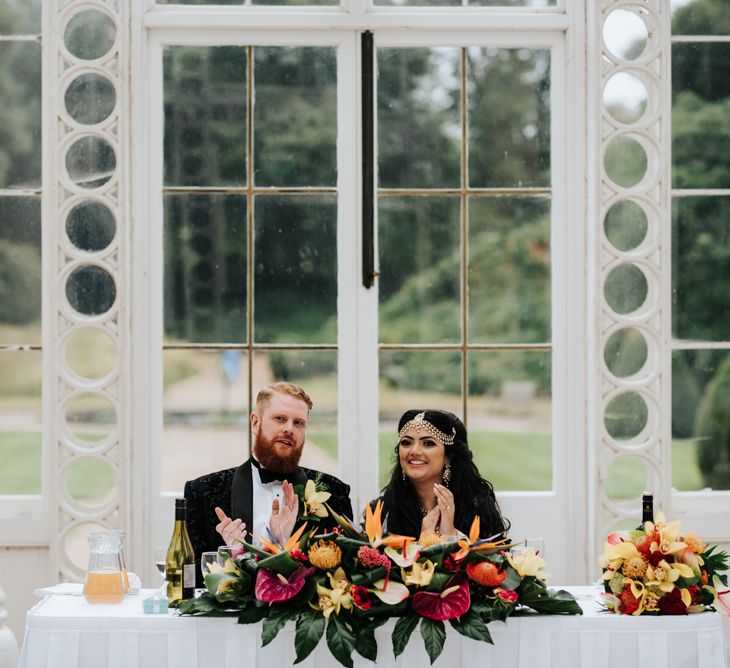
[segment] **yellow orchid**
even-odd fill
[[[688,565],[677,562],[670,563],[665,560],[661,560],[655,568],[648,568],[646,574],[646,579],[649,584],[655,584],[661,591],[670,592],[674,589],[675,583],[680,577],[689,578],[694,577],[694,572]],[[683,601],[685,600],[684,594],[687,590],[683,588],[681,589]]]
[[[542,580],[548,580],[551,576],[543,570],[545,565],[545,561],[537,555],[536,551],[532,548],[528,548],[516,554],[506,553],[506,557],[510,564],[522,578],[529,576],[535,577]]]
[[[420,587],[424,587],[429,585],[433,576],[435,569],[435,564],[428,559],[424,562],[415,562],[412,566],[409,573],[406,569],[401,569],[401,572],[404,584],[409,585],[414,585]]]
[[[602,557],[602,567],[610,569],[604,573],[604,579],[610,579],[615,571],[620,570],[624,562],[637,557],[642,558],[636,546],[633,542],[627,541],[620,541],[622,542],[612,543],[606,542],[604,548],[604,553]]]
[[[330,574],[329,578],[332,588],[328,589],[322,585],[318,584],[316,589],[318,597],[316,604],[310,603],[311,608],[322,612],[325,618],[329,619],[332,613],[339,614],[342,608],[349,610],[353,604],[350,590],[352,585],[346,578],[342,568],[338,568],[334,574]]]
[[[660,539],[660,544],[656,547],[666,554],[673,554],[687,547],[686,543],[680,541],[680,536],[681,520],[676,520],[667,524],[664,513],[658,512],[656,522],[646,522],[644,528],[646,535],[651,536],[655,531],[659,533]],[[652,543],[652,548],[654,547],[654,543]]]
[[[328,516],[328,511],[324,504],[330,499],[331,493],[324,491],[317,491],[316,485],[314,481],[310,479],[307,482],[304,489],[304,494],[305,514],[312,515],[323,518]]]
[[[381,519],[383,503],[382,499],[377,501],[374,511],[371,504],[367,504],[365,514],[365,532],[372,547],[377,547],[381,545],[385,545],[389,547],[399,547],[404,546],[411,542],[415,541],[415,538],[401,535],[390,535],[384,538]]]

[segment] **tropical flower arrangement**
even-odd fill
[[[424,533],[418,538],[383,533],[381,519],[382,503],[366,510],[364,532],[331,510],[322,499],[318,500],[338,523],[334,532],[318,533],[303,523],[283,547],[260,538],[262,547],[246,543],[223,566],[205,576],[206,593],[181,605],[181,614],[208,616],[237,615],[239,623],[262,622],[262,646],[272,641],[288,620],[295,622],[296,663],[306,659],[324,635],[331,654],[344,666],[352,666],[353,651],[374,662],[378,656],[374,630],[392,617],[397,618],[392,635],[393,655],[401,655],[417,625],[432,663],[440,655],[446,638],[445,621],[459,633],[471,638],[492,643],[488,622],[505,619],[520,606],[545,614],[581,614],[581,608],[568,592],[547,590],[543,560],[532,549],[510,555],[508,540],[479,540],[479,517],[474,520],[468,537],[444,544],[436,533]]]
[[[602,597],[607,610],[620,614],[682,615],[702,612],[716,608],[730,615],[730,599],[722,601],[730,592],[727,588],[727,553],[717,550],[717,546],[709,546],[694,534],[680,535],[681,521],[667,523],[663,514],[659,512],[656,522],[646,522],[642,530],[612,533],[608,536],[601,562],[605,592]]]

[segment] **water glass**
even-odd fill
[[[233,548],[232,546],[222,545],[217,548],[218,556],[218,562],[222,568],[223,566],[224,568],[226,560],[232,558]]]
[[[219,564],[218,552],[209,551],[207,552],[202,552],[200,560],[201,570],[203,577],[211,572],[210,565],[211,563]]]

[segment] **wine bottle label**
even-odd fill
[[[186,589],[195,587],[195,565],[187,563],[183,565],[183,588]]]

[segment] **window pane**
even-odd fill
[[[335,186],[337,181],[336,162],[337,106],[336,93],[337,74],[336,53],[335,48],[313,48],[255,47],[254,54],[255,105],[254,110],[254,146],[255,182],[257,186]]]
[[[171,186],[244,186],[246,181],[246,48],[230,46],[208,47],[177,46],[165,48],[164,56],[165,134],[165,184]]]
[[[337,209],[336,196],[268,196],[255,199],[255,282],[254,286],[255,338],[257,342],[318,343],[336,343],[337,271],[337,242],[336,229]]]
[[[2,83],[2,104],[0,108],[0,188],[40,188],[41,178],[41,51],[40,44],[30,42],[0,43],[0,79]]]
[[[162,473],[162,491],[178,492],[183,489],[185,481],[217,470],[240,465],[248,456],[248,377],[245,353],[231,350],[217,351],[168,350],[163,352],[164,374],[164,423]]]
[[[41,215],[40,198],[30,197],[0,197],[0,344],[23,344],[40,345],[41,341]]]
[[[260,381],[254,388],[254,398],[259,389],[267,383],[278,381],[289,381],[301,386],[311,397],[313,405],[308,422],[305,447],[302,454],[301,465],[335,475],[339,473],[338,462],[337,429],[338,409],[337,350],[278,350],[266,352],[257,352],[255,359],[254,382]]]
[[[673,333],[676,338],[713,341],[726,341],[730,339],[730,228],[730,197],[690,197],[675,199],[673,205],[672,265]]]
[[[672,484],[677,490],[692,491],[707,488],[718,490],[730,490],[730,431],[728,427],[728,407],[730,403],[730,352],[722,350],[699,350],[695,351],[675,351],[673,355],[672,398]]]
[[[549,50],[480,48],[468,48],[468,72],[469,184],[474,187],[550,186],[550,54]]]
[[[380,186],[420,188],[433,187],[458,187],[460,183],[460,155],[461,133],[460,108],[460,48],[434,48],[394,49],[390,48],[377,50],[378,88],[378,170]]]
[[[0,5],[0,34],[5,35],[20,35],[41,33],[41,0],[24,0],[21,2],[4,0]]]
[[[730,35],[730,5],[723,0],[712,2],[705,0],[671,0],[672,12],[672,33],[676,35]]]
[[[475,342],[503,342],[522,343],[549,342],[551,337],[550,199],[543,197],[491,198],[472,197],[469,204],[469,340]]]
[[[673,186],[680,188],[730,188],[730,116],[727,112],[730,95],[730,43],[679,43],[672,46],[672,84],[673,88],[672,129]]]
[[[384,197],[379,199],[379,248],[380,260],[379,305],[380,341],[402,343],[438,343],[459,341],[461,332],[460,293],[461,246],[460,241],[460,199],[456,197]]]
[[[407,410],[415,408],[448,410],[462,417],[461,380],[461,354],[457,351],[382,351],[380,355],[379,422],[379,487],[384,486],[390,476],[394,462],[394,449],[397,437],[397,425],[401,415]]]
[[[476,351],[469,354],[469,404],[468,427],[470,446],[474,453],[475,462],[481,473],[492,482],[497,491],[518,490],[550,490],[552,486],[552,446],[551,353],[547,351]]]
[[[467,0],[467,4],[474,6],[522,7],[542,7],[555,5],[555,0]],[[457,7],[463,4],[461,0],[375,0],[374,5],[415,6],[445,6]]]
[[[168,339],[180,342],[213,343],[246,342],[246,199],[242,196],[212,195],[170,195],[165,198],[165,263],[164,280],[165,334]]]
[[[41,454],[42,432],[41,414],[42,410],[41,387],[42,378],[41,353],[37,351],[0,351],[0,463],[0,495],[41,494]]]

